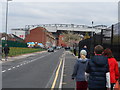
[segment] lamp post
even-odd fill
[[[92,25],[91,38],[91,46],[90,53],[91,53],[90,57],[94,56],[93,55],[94,49],[94,41],[93,37],[94,39],[93,35],[94,37],[93,32],[94,34],[93,29],[93,22],[92,20]]]
[[[6,27],[5,25],[6,35],[5,39],[7,42],[7,27],[8,21],[7,23],[8,19],[8,2],[13,0],[7,0],[6,7]]]
[[[94,34],[93,29],[93,24],[94,22],[92,20],[92,35],[91,35],[93,38],[93,32]]]

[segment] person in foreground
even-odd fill
[[[109,68],[108,61],[107,57],[106,57],[102,55],[103,51],[103,47],[101,45],[97,45],[96,47],[95,45],[94,52],[95,56],[92,57],[91,60],[89,60],[86,70],[87,74],[88,72],[89,74],[88,86],[89,90],[107,90],[106,85],[106,73],[110,72],[109,71]]]
[[[86,59],[87,52],[85,50],[81,50],[80,53],[80,58],[77,60],[75,65],[74,66],[73,74],[72,75],[72,79],[74,79],[75,77],[76,81],[76,90],[87,90],[88,84],[85,77],[85,72],[88,61],[87,57]]]
[[[119,78],[119,71],[118,64],[116,60],[113,56],[112,51],[108,48],[104,50],[103,55],[107,57],[108,57],[108,61],[110,73],[110,80],[111,86],[111,90],[113,90],[113,87],[116,82]]]

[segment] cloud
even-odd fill
[[[93,20],[95,25],[100,24],[110,25],[114,23],[117,23],[118,12],[117,12],[118,7],[116,2],[96,2],[58,2],[39,2],[35,3],[37,2],[10,2],[9,5],[9,11],[8,26],[9,32],[10,34],[10,29],[13,28],[21,27],[25,27],[25,25],[34,24],[53,24],[58,23],[58,24],[62,23],[77,24],[91,25],[91,21]],[[3,9],[4,11],[6,10],[4,9]],[[5,27],[4,24],[3,27]],[[3,18],[5,18],[4,16]],[[4,6],[5,8],[5,5]]]
[[[118,2],[120,0],[15,0],[15,2]]]

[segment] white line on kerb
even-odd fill
[[[6,72],[6,70],[1,71],[4,72]]]

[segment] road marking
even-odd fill
[[[63,58],[64,56],[63,60],[63,64],[62,68],[60,81],[59,88],[62,88],[63,76],[64,71],[65,59],[65,54],[62,55],[64,55]]]
[[[58,62],[54,70],[52,75],[47,84],[45,88],[51,88],[48,86],[52,84],[50,83],[53,82],[55,74],[56,71],[58,67],[60,62]],[[59,60],[60,60],[60,59],[59,58]]]
[[[6,72],[6,70],[1,71],[4,72]]]
[[[16,67],[20,67],[18,64]]]
[[[11,67],[14,69],[16,67]]]
[[[52,85],[51,90],[53,90],[54,87],[55,89],[55,86],[59,73],[60,68],[63,60],[61,59],[60,63],[56,72],[55,78]]]
[[[34,59],[30,61],[24,61],[24,63],[19,65],[18,65],[15,67],[9,68],[8,70],[12,70],[12,68],[14,69],[14,68],[22,66],[24,64],[24,65],[37,60],[44,57],[49,55],[50,54],[52,53],[50,53],[48,54],[44,56],[42,56],[38,58]],[[1,71],[4,72],[6,72],[6,70]]]
[[[11,70],[11,68],[7,69],[10,70]]]

